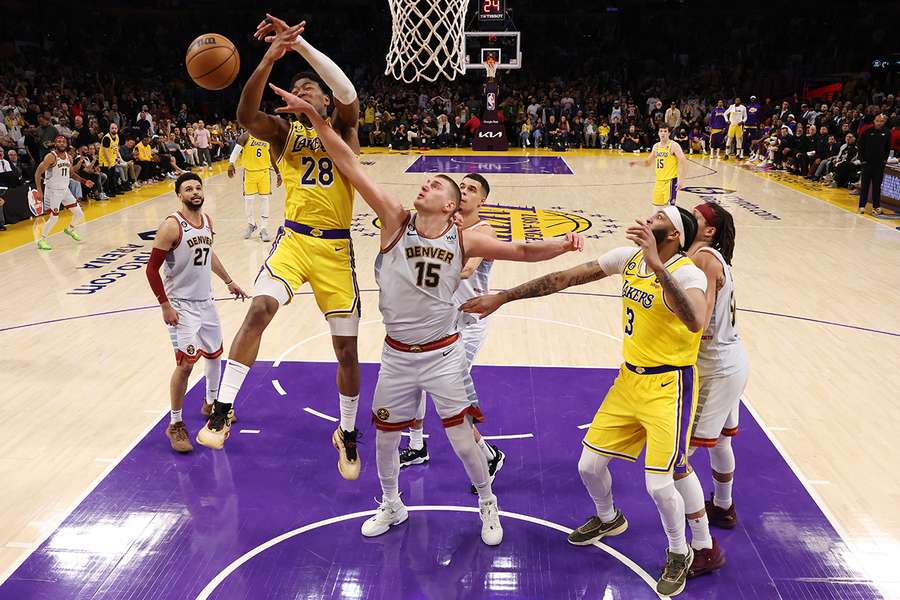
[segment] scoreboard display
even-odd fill
[[[484,23],[499,22],[504,20],[506,11],[506,0],[478,0],[479,5],[478,14],[478,19],[480,23]]]

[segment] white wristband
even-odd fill
[[[331,59],[308,43],[302,36],[298,36],[293,49],[306,59],[315,72],[319,75],[327,86],[331,88],[333,97],[342,104],[348,105],[357,99],[357,93],[352,83],[339,66],[334,63]]]

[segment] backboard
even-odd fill
[[[490,53],[497,61],[497,70],[505,70],[520,69],[522,65],[521,38],[520,31],[466,31],[464,39],[464,66],[466,70],[486,70],[484,63]]]

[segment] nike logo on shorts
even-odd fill
[[[446,357],[447,355],[453,351],[453,348],[447,350],[442,353],[442,356]]]
[[[665,387],[671,384],[673,382],[668,382],[660,385],[662,386],[660,387]]]

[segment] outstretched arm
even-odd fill
[[[406,212],[400,202],[382,190],[365,172],[353,151],[335,130],[327,124],[311,104],[287,91],[270,84],[271,88],[286,102],[285,106],[277,108],[275,112],[301,114],[307,116],[315,129],[327,152],[343,175],[347,177],[359,192],[365,201],[375,212],[383,223],[382,238],[392,239],[394,234],[402,225],[406,217]]]
[[[241,154],[243,149],[243,146],[246,145],[249,139],[249,134],[245,132],[239,136],[231,153],[229,159],[228,171],[227,172],[229,178],[233,177],[235,173],[235,165]]]
[[[352,83],[339,66],[327,56],[307,42],[301,35],[303,28],[296,36],[291,48],[303,57],[331,90],[335,108],[332,118],[332,126],[355,153],[360,151],[358,136],[359,102],[357,93]],[[273,42],[276,34],[290,29],[285,21],[267,14],[267,18],[258,27],[255,38]]]
[[[288,28],[273,36],[269,48],[243,88],[237,109],[238,122],[254,136],[270,143],[275,154],[280,155],[288,135],[289,125],[284,119],[267,114],[260,110],[262,96],[273,66],[276,61],[283,57],[305,26],[305,21]]]
[[[582,236],[576,233],[569,233],[564,237],[527,243],[521,242],[505,243],[482,233],[473,231],[466,234],[464,240],[467,257],[475,256],[493,260],[504,260],[522,262],[538,262],[551,259],[570,251],[579,251],[583,249],[584,240]]]
[[[529,281],[513,288],[499,293],[477,297],[469,300],[460,307],[461,311],[478,314],[483,318],[494,312],[504,304],[511,301],[527,298],[541,297],[561,291],[570,287],[602,279],[608,275],[601,267],[598,261],[595,260],[563,271],[554,272]]]

